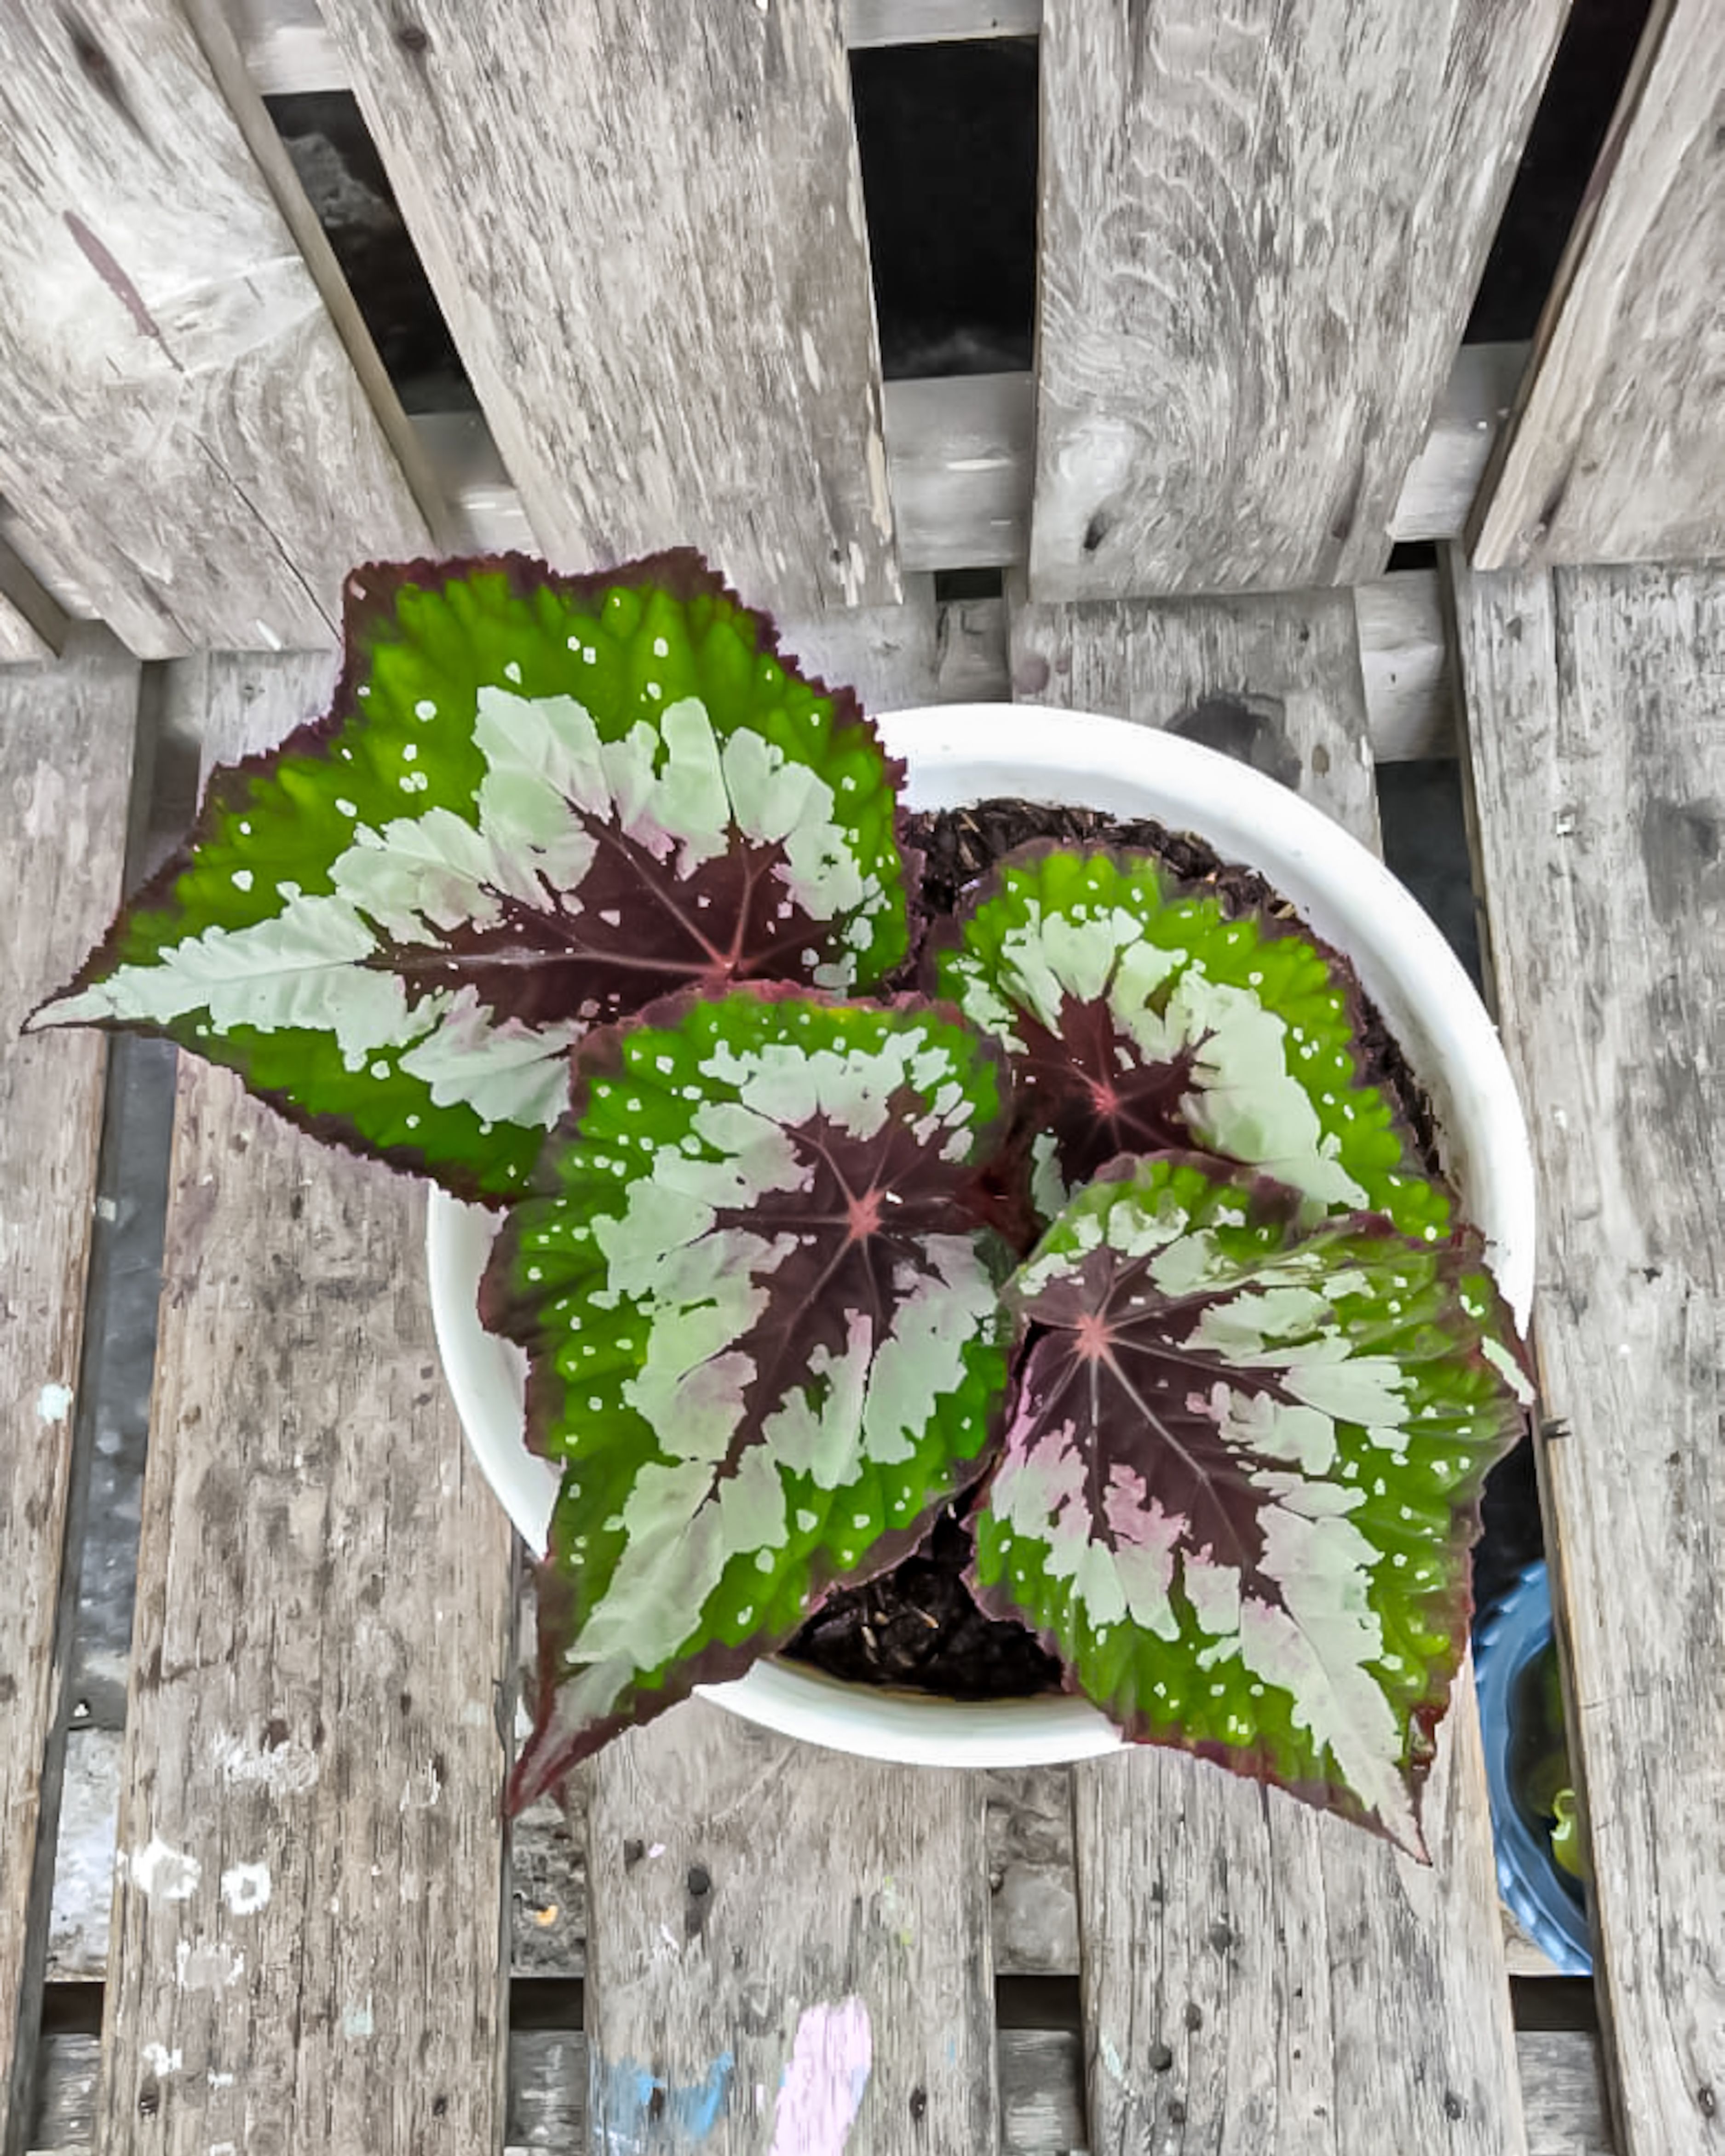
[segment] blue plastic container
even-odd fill
[[[1507,1596],[1480,1621],[1473,1642],[1500,1892],[1504,1902],[1529,1938],[1564,1974],[1590,1975],[1592,1962],[1584,1889],[1553,1861],[1544,1822],[1517,1796],[1513,1771],[1518,1718],[1529,1673],[1552,1642],[1553,1627],[1547,1568],[1543,1560],[1527,1567]]]

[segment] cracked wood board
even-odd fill
[[[1716,0],[1657,0],[1539,326],[1531,367],[1470,529],[1473,561],[1481,569],[1725,557],[1725,460],[1718,285],[1725,246],[1725,193],[1719,186],[1720,130],[1725,124],[1725,12]]]
[[[1448,373],[1567,9],[1568,0],[1394,0],[1366,9],[1346,1],[1183,1],[1147,9],[1114,0],[1049,0],[1042,34],[1043,187],[1040,225],[1038,420],[1029,570],[1032,594],[1050,601],[1354,583],[1384,570],[1400,496]]]
[[[0,253],[0,491],[130,648],[145,658],[169,657],[204,644],[256,649],[331,642],[342,574],[356,559],[424,553],[427,528],[313,280],[181,10],[172,0],[116,0],[87,16],[51,0],[13,0],[0,18],[0,208],[8,239]]]
[[[850,1758],[767,1732],[699,1698],[614,1742],[592,1762],[588,1819],[589,1934],[585,1999],[596,2115],[589,2123],[594,2148],[624,2148],[649,2134],[667,2155],[699,2147],[716,2156],[779,2156],[842,2145],[847,2156],[899,2156],[909,2147],[986,2152],[997,2147],[999,2120],[983,1795],[978,1777]]]
[[[96,2118],[98,2145],[199,2156],[224,2140],[244,2147],[267,2118],[279,2156],[367,2148],[463,2152],[501,2143],[504,2092],[503,1843],[499,1821],[512,1671],[512,1544],[506,1521],[466,1452],[436,1363],[424,1272],[424,1196],[404,1179],[318,1146],[244,1095],[228,1074],[182,1060],[118,1831],[119,1855]],[[318,706],[330,665],[323,655],[270,662],[214,659],[177,670],[172,695],[205,707],[205,764],[274,741]]]
[[[1725,1136],[1718,1075],[1725,1067],[1725,571],[1595,569],[1480,576],[1455,564],[1455,607],[1475,810],[1500,1019],[1530,1116],[1541,1182],[1538,1351],[1545,1414],[1566,1430],[1540,1450],[1559,1638],[1568,1648],[1568,1721],[1594,1876],[1595,1965],[1623,2156],[1725,2148],[1725,1763],[1715,1734],[1725,1722],[1725,1273],[1720,1233]]]
[[[1139,1748],[1074,1768],[1079,1933],[1083,1969],[1091,2147],[1096,2156],[1127,2156],[1149,2146],[1245,2156],[1271,2148],[1291,2156],[1519,2156],[1525,2148],[1477,1713],[1470,1677],[1459,1685],[1425,1804],[1434,1866],[1420,1867],[1358,1829],[1179,1753]],[[1293,784],[1375,850],[1377,814],[1352,595],[1322,593],[1236,599],[1012,607],[1014,692],[1169,725]]]
[[[0,799],[7,803],[3,855],[8,889],[0,949],[0,1386],[7,1434],[0,1446],[0,2146],[28,2081],[49,1916],[37,1868],[39,1825],[51,1824],[57,1799],[43,1786],[64,1675],[64,1640],[57,1641],[90,1234],[95,1192],[106,1048],[94,1033],[18,1035],[27,1013],[63,983],[106,927],[121,893],[140,670],[101,629],[80,628],[59,662],[0,672]]]
[[[898,598],[860,180],[838,10],[824,0],[675,13],[609,0],[572,12],[538,0],[420,0],[407,28],[365,0],[326,0],[323,11],[445,317],[542,547],[565,563],[609,562],[676,542],[699,545],[752,600],[781,613],[889,603]]]

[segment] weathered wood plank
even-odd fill
[[[1523,2144],[1478,1722],[1471,1683],[1462,1684],[1445,1730],[1425,1810],[1434,1866],[1420,1868],[1358,1830],[1180,1754],[1139,1751],[1075,1768],[1079,1932],[1084,1971],[1091,2148],[1099,2156],[1163,2148],[1241,2156],[1274,2148],[1279,2156],[1517,2155]],[[1351,597],[1322,593],[1246,600],[1018,607],[1012,621],[1014,691],[1167,725],[1237,753],[1306,792],[1369,844],[1378,831]]]
[[[121,896],[139,670],[100,629],[79,629],[60,662],[0,673],[0,801],[6,803],[3,855],[8,883],[0,944],[0,1390],[7,1433],[0,1446],[0,2146],[27,2086],[48,1913],[37,1864],[46,1758],[59,1702],[57,1641],[88,1246],[95,1196],[105,1053],[95,1035],[18,1035],[28,1011],[63,984],[106,925]]]
[[[1453,537],[1464,529],[1527,366],[1528,347],[1518,343],[1463,345],[1457,352],[1423,444],[1404,480],[1389,530],[1394,542],[1410,542]]]
[[[264,95],[345,90],[351,85],[347,62],[324,22],[317,0],[223,0],[256,88]],[[843,10],[845,41],[850,49],[992,37],[1034,36],[1040,28],[1041,0],[847,0]]]
[[[1353,593],[1373,759],[1381,762],[1450,756],[1455,752],[1453,679],[1450,642],[1438,572],[1433,569],[1399,572],[1356,587]]]
[[[1614,2156],[1615,2145],[1607,2113],[1599,2037],[1589,2030],[1517,2030],[1516,2046],[1528,2131],[1528,2156]]]
[[[1718,302],[1719,263],[1725,259],[1725,196],[1718,184],[1719,134],[1725,123],[1725,12],[1716,0],[1657,0],[1541,323],[1530,371],[1469,534],[1475,563],[1482,568],[1717,557],[1725,554],[1725,338]]]
[[[660,14],[616,0],[571,13],[541,0],[421,0],[408,32],[364,0],[326,0],[325,15],[347,57],[357,95],[426,269],[536,534],[552,556],[585,565],[685,541],[701,546],[749,593],[785,611],[891,602],[898,598],[860,183],[838,13],[825,0],[788,0],[772,8]]]
[[[126,643],[143,656],[165,657],[207,642],[252,649],[327,640],[344,572],[356,559],[424,552],[427,530],[298,251],[174,0],[118,0],[87,20],[55,0],[18,0],[0,21],[0,209],[8,238],[0,254],[0,485]]]
[[[1032,447],[1034,437],[1034,378],[1025,373],[896,381],[886,387],[886,429],[891,491],[899,527],[901,560],[906,571],[1004,566],[1024,562],[1028,549]]]
[[[995,2148],[999,2120],[982,1788],[963,1773],[892,1767],[828,1753],[762,1731],[698,1699],[611,1745],[593,1761],[589,1810],[588,2030],[593,2047],[593,2147],[624,2148],[645,2139],[656,2117],[655,2146],[737,2156],[844,2146],[847,2156],[898,2156],[909,2146],[984,2151]],[[831,2123],[823,2145],[818,2123],[853,2112],[849,2139]]]
[[[1033,595],[1052,600],[1354,583],[1384,569],[1396,504],[1436,404],[1566,11],[1567,0],[1457,0],[1440,10],[1409,0],[1363,9],[1340,0],[1286,8],[1277,0],[1185,0],[1147,10],[1126,0],[1061,0],[1046,8],[1042,38],[1043,174],[1036,475],[1029,567]]]
[[[1720,952],[1725,946],[1725,572],[1620,570],[1481,576],[1456,565],[1455,597],[1462,685],[1500,1019],[1530,1110],[1541,1179],[1539,1353],[1546,1409],[1568,1432],[1542,1452],[1558,1605],[1573,1681],[1570,1729],[1590,1820],[1601,1991],[1623,2156],[1725,2147],[1725,1754],[1707,1733],[1725,1725],[1725,1269],[1720,1238],[1725,1127],[1717,1074],[1725,1065]]]
[[[65,614],[12,547],[0,536],[0,665],[50,659],[63,648],[69,624]]]
[[[1352,595],[1332,591],[1188,602],[1109,601],[1076,606],[1029,603],[1017,578],[1009,583],[1011,672],[1015,699],[1127,717],[1224,750],[1292,787],[1311,789],[1336,818],[1375,845],[1377,811],[1356,619]]]
[[[511,1659],[511,1544],[505,1520],[467,1455],[438,1373],[423,1274],[423,1200],[406,1182],[317,1147],[244,1095],[228,1073],[182,1063],[120,1814],[119,1861],[97,2115],[97,2145],[205,2156],[212,2144],[254,2145],[264,2121],[280,2156],[341,2148],[467,2151],[501,2143],[504,2065],[501,1791]],[[206,763],[274,739],[316,706],[328,660],[208,661],[181,670],[179,693],[203,702]]]

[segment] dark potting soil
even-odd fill
[[[1026,1628],[1013,1621],[988,1619],[978,1609],[963,1579],[973,1553],[968,1494],[944,1510],[923,1550],[870,1583],[833,1593],[783,1652],[841,1680],[927,1691],[968,1700],[1024,1697],[1060,1689],[1060,1666]],[[950,916],[964,891],[1004,855],[1034,839],[1109,844],[1154,853],[1184,880],[1211,888],[1232,914],[1262,910],[1277,919],[1294,920],[1296,910],[1254,870],[1225,862],[1202,840],[1148,820],[1127,821],[1083,808],[995,798],[965,809],[908,814],[901,830],[907,848],[922,854],[922,896],[932,916]],[[1436,1166],[1435,1127],[1430,1105],[1379,1014],[1368,999],[1361,1041],[1364,1075],[1391,1092],[1407,1114],[1428,1165]]]

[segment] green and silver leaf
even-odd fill
[[[539,1720],[512,1788],[523,1803],[622,1725],[647,1717],[787,1640],[829,1586],[871,1577],[917,1547],[941,1506],[980,1473],[1004,1396],[1011,1327],[997,1294],[1011,1256],[981,1221],[988,1201],[978,1180],[1009,1120],[1002,1058],[952,1011],[912,998],[875,1008],[766,988],[655,1004],[636,1024],[593,1035],[578,1053],[575,1103],[545,1151],[536,1195],[512,1208],[483,1285],[482,1315],[527,1351],[529,1442],[562,1466],[542,1609]]]
[[[1421,1856],[1417,1798],[1468,1632],[1469,1560],[1485,1472],[1520,1433],[1528,1389],[1517,1362],[1513,1328],[1471,1237],[1430,1245],[1375,1215],[1343,1215],[1306,1226],[1297,1192],[1201,1155],[1118,1160],[1070,1204],[1005,1291],[1029,1332],[998,1466],[976,1519],[975,1585],[986,1609],[1024,1620],[1065,1661],[1078,1685],[1134,1738],[1190,1748],[1363,1822]]]
[[[522,558],[357,571],[347,584],[347,664],[328,717],[213,781],[188,846],[126,911],[105,945],[33,1024],[90,1022],[158,1032],[239,1071],[251,1087],[324,1137],[434,1176],[459,1195],[499,1199],[519,1194],[567,1096],[567,1051],[583,1034],[681,985],[772,977],[844,991],[873,988],[904,959],[909,936],[891,763],[849,691],[829,692],[777,656],[773,629],[685,551],[589,578],[564,578]]]
[[[1301,1191],[1311,1214],[1364,1209],[1384,1212],[1407,1232],[1435,1242],[1450,1230],[1450,1194],[1423,1168],[1412,1130],[1389,1096],[1363,1076],[1358,1045],[1364,1011],[1358,983],[1346,965],[1292,923],[1249,913],[1235,918],[1215,894],[1183,883],[1150,855],[1043,844],[1023,848],[1000,864],[937,941],[932,962],[935,988],[1008,1048],[1029,1112],[1032,1199],[1045,1220],[1111,1158],[1189,1146],[1249,1165]]]

